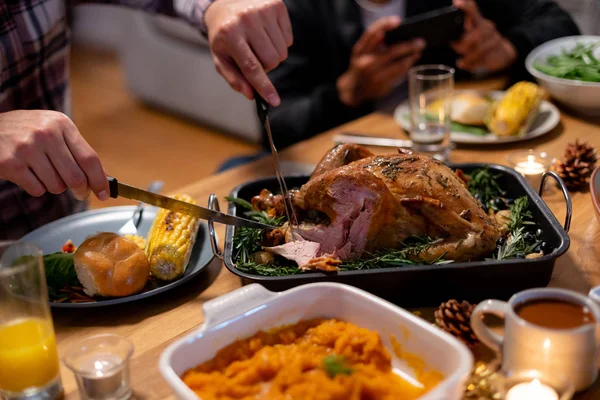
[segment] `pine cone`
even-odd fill
[[[593,165],[587,162],[582,161],[578,159],[564,161],[556,160],[553,165],[552,168],[560,177],[564,182],[567,188],[572,191],[577,191],[585,188],[593,170]]]
[[[565,161],[574,160],[579,160],[586,163],[589,163],[592,171],[598,158],[595,148],[586,142],[580,143],[578,139],[573,143],[569,143],[565,149],[564,158]]]
[[[568,189],[572,191],[576,191],[585,188],[594,169],[598,158],[595,148],[586,142],[580,142],[577,140],[573,143],[569,143],[564,151],[564,160],[555,160],[552,168],[563,180]]]
[[[453,299],[441,304],[439,308],[435,312],[435,324],[439,327],[455,336],[466,344],[471,347],[479,342],[470,325],[470,318],[475,306],[464,300],[460,303],[456,300]]]

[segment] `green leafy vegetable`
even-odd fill
[[[486,136],[490,134],[488,129],[477,126],[472,125],[468,125],[452,121],[451,124],[451,132],[465,133],[477,136]]]
[[[494,254],[493,259],[498,260],[503,260],[527,255],[534,252],[541,242],[533,234],[526,232],[526,226],[535,224],[531,221],[532,217],[531,211],[528,209],[529,205],[529,201],[528,197],[524,196],[515,200],[514,204],[510,206],[509,234],[507,238],[498,248],[496,254]]]
[[[489,209],[498,210],[498,208],[495,200],[501,196],[503,192],[498,183],[497,180],[501,175],[499,174],[495,175],[490,171],[488,166],[483,167],[485,168],[474,170],[468,183],[468,189],[474,197],[481,201],[484,206]]]
[[[510,207],[510,212],[509,229],[511,232],[516,230],[524,225],[531,225],[535,224],[530,220],[533,218],[530,210],[528,209],[529,205],[529,198],[525,196],[517,198],[514,202]]]
[[[380,251],[374,254],[367,253],[365,257],[345,261],[339,266],[340,270],[358,270],[380,268],[386,268],[411,265],[428,264],[443,264],[451,262],[445,260],[441,257],[429,263],[423,260],[419,256],[421,252],[426,250],[439,241],[426,236],[422,237],[413,236],[402,242],[402,249],[388,249]]]
[[[62,297],[67,297],[68,293],[61,293],[60,290],[66,288],[74,286],[81,286],[76,273],[72,253],[66,253],[59,252],[46,255],[43,258],[50,300],[60,299]]]
[[[470,134],[476,136],[486,136],[490,134],[489,130],[480,126],[463,124],[451,120],[450,126],[451,132],[464,133]],[[405,120],[410,121],[410,117],[408,113],[404,115]],[[426,115],[426,119],[430,120],[434,120],[435,117]]]
[[[560,78],[591,82],[600,82],[600,61],[594,55],[595,49],[600,45],[600,41],[592,44],[587,44],[577,43],[574,49],[568,52],[563,49],[560,55],[556,55],[548,57],[545,63],[535,63],[534,67],[538,70],[548,75]]]
[[[354,372],[352,368],[348,365],[346,359],[342,356],[334,355],[330,355],[323,358],[322,362],[325,370],[329,377],[332,378],[340,374],[346,375],[350,375]]]
[[[261,249],[264,235],[264,229],[243,227],[237,229],[234,238],[234,260],[236,260],[237,268],[243,272],[252,273],[260,275],[272,276],[289,275],[283,271],[279,271],[279,267],[256,264],[252,259],[252,255]],[[244,214],[249,218],[268,225],[277,226],[281,226],[284,221],[284,217],[271,217],[264,211],[261,212],[254,210],[252,204],[244,199],[231,197],[227,196],[226,199],[230,202],[243,209],[247,210]],[[299,268],[295,268],[299,273]]]

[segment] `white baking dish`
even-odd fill
[[[469,349],[455,338],[409,312],[362,290],[338,283],[315,283],[301,286],[279,293],[269,291],[257,283],[248,285],[204,304],[205,322],[200,329],[189,334],[170,345],[162,354],[159,363],[160,371],[179,399],[197,400],[195,393],[184,384],[180,377],[184,372],[214,357],[218,350],[238,339],[251,336],[259,331],[312,318],[325,317],[340,319],[378,332],[393,358],[393,366],[398,373],[407,376],[413,376],[413,371],[404,361],[394,356],[391,345],[390,334],[401,343],[403,350],[416,354],[425,361],[426,365],[442,373],[446,377],[438,386],[421,398],[430,400],[439,399],[458,400],[462,398],[464,384],[472,367],[473,359]]]

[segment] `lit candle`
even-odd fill
[[[511,388],[506,395],[506,400],[558,400],[559,397],[557,392],[551,387],[542,383],[537,379],[532,380],[534,381],[520,383]]]
[[[536,160],[535,155],[531,154],[527,156],[527,160],[516,163],[514,169],[518,172],[522,174],[526,178],[527,178],[532,187],[537,190],[539,187],[543,173],[546,172],[546,166],[542,163]]]
[[[122,395],[128,391],[127,370],[121,358],[115,355],[108,353],[103,354],[93,354],[86,357],[82,357],[79,361],[79,380],[81,389],[83,389],[82,397],[88,399],[121,398],[120,396],[114,397],[116,395]]]
[[[117,400],[129,398],[131,394],[131,389],[129,385],[129,372],[128,363],[134,349],[130,341],[117,335],[109,334],[101,334],[88,337],[70,347],[65,355],[64,362],[73,372],[78,384],[81,400]]]

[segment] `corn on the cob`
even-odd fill
[[[498,136],[509,136],[524,133],[536,114],[542,98],[542,91],[538,86],[533,83],[527,82],[518,82],[507,91],[504,97],[495,102],[490,111],[486,123],[491,132]]]
[[[126,234],[124,237],[138,245],[142,250],[145,250],[146,248],[147,243],[146,239],[141,236],[137,235]]]
[[[163,209],[159,209],[148,236],[148,241],[146,249],[146,254],[148,257],[152,274],[159,279],[169,281],[176,279],[183,274],[188,263],[197,234],[199,226],[199,219],[191,216]],[[194,200],[188,195],[176,195],[172,198],[194,204],[196,204]]]

